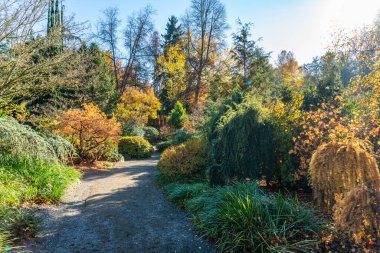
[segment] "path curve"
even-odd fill
[[[30,248],[33,252],[64,253],[100,252],[153,253],[168,253],[172,252],[185,253],[202,253],[215,252],[212,246],[198,238],[194,229],[191,224],[190,217],[167,201],[154,182],[154,177],[159,156],[155,155],[151,159],[130,161],[116,164],[114,168],[104,172],[98,172],[90,171],[85,174],[83,180],[70,190],[64,200],[62,205],[45,211],[43,216],[46,228]]]

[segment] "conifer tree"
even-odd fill
[[[164,46],[165,48],[170,45],[175,46],[183,34],[181,25],[178,24],[178,19],[174,15],[170,17],[167,24],[166,25],[166,34],[161,36],[164,38]]]

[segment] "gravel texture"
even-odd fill
[[[45,229],[37,239],[30,243],[27,248],[33,252],[63,253],[90,252],[106,252],[149,253],[154,252],[167,253],[171,252],[186,253],[197,253],[216,252],[212,246],[198,238],[194,229],[191,224],[190,217],[167,201],[154,182],[154,176],[156,172],[156,165],[159,157],[156,153],[152,158],[145,160],[136,160],[119,163],[112,169],[105,171],[89,171],[85,173],[83,180],[70,189],[60,206],[50,208],[41,211],[41,215],[44,221]]]

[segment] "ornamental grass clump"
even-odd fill
[[[212,188],[202,192],[197,196],[187,201],[186,206],[195,216],[195,222],[197,226],[202,232],[205,237],[215,240],[217,246],[223,252],[311,252],[318,243],[318,238],[321,232],[326,229],[324,222],[320,215],[315,211],[299,203],[295,200],[286,198],[280,195],[267,194],[262,191],[255,182],[251,184],[239,184],[231,186]]]

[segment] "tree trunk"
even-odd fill
[[[197,77],[197,81],[195,90],[195,94],[194,107],[196,109],[198,109],[199,103],[200,90],[201,88],[202,76],[201,72],[199,73],[198,73]]]

